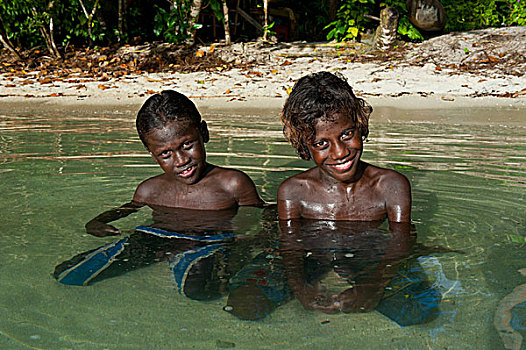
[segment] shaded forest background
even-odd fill
[[[360,41],[365,34],[373,32],[379,23],[371,17],[378,16],[381,9],[388,6],[395,7],[400,14],[398,29],[399,37],[405,40],[422,40],[430,36],[455,31],[465,31],[479,28],[526,25],[526,0],[440,0],[447,13],[447,22],[440,32],[426,33],[411,24],[405,0],[338,0],[270,1],[269,8],[273,9],[265,22],[263,1],[253,0],[14,0],[0,2],[0,39],[5,50],[22,60],[39,55],[47,55],[59,60],[67,57],[67,53],[80,49],[98,50],[105,47],[119,47],[157,41],[174,44],[185,44],[218,42],[225,39],[225,15],[227,15],[232,41],[252,41],[268,33],[280,41],[303,40],[311,42],[329,40],[342,41]],[[241,15],[238,9],[257,21],[256,26]],[[294,17],[293,29],[286,13],[292,13]]]

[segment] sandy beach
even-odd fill
[[[191,73],[146,73],[104,78],[99,80],[70,74],[66,80],[51,76],[43,80],[38,71],[27,71],[24,76],[4,74],[0,76],[0,111],[59,110],[88,110],[111,109],[136,110],[149,95],[167,89],[175,89],[191,97],[199,108],[205,111],[215,109],[223,111],[234,110],[280,109],[293,85],[301,76],[318,71],[338,71],[346,77],[357,94],[365,98],[375,107],[393,107],[407,109],[486,107],[526,108],[526,82],[524,58],[526,43],[526,26],[449,34],[415,45],[411,51],[411,57],[407,56],[402,60],[370,61],[357,61],[347,56],[349,51],[334,45],[297,43],[278,45],[270,48],[252,47],[248,44],[236,44],[229,48],[229,54],[242,60],[253,53],[259,54],[259,63],[249,68],[224,70],[220,66],[214,71],[199,71]],[[211,46],[205,46],[201,49],[204,54],[219,49]],[[482,64],[481,56],[494,60],[496,64]],[[468,69],[460,69],[459,64],[471,63]],[[522,61],[512,62],[516,57],[522,57]],[[507,69],[498,63],[505,60]],[[486,36],[493,39],[485,41]]]

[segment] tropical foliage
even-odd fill
[[[2,45],[14,52],[30,49],[37,50],[46,49],[52,56],[59,57],[70,45],[94,47],[98,45],[123,44],[145,41],[159,40],[172,43],[182,43],[203,27],[196,19],[195,10],[207,11],[221,22],[223,18],[222,5],[224,0],[20,0],[0,1],[0,40]],[[422,39],[422,34],[409,22],[405,0],[343,0],[337,1],[339,9],[331,21],[328,9],[328,0],[307,0],[300,2],[291,1],[281,1],[298,15],[297,26],[299,32],[296,38],[308,40],[317,40],[324,39],[341,41],[350,40],[358,40],[367,31],[372,31],[379,24],[369,16],[377,16],[383,7],[392,6],[398,9],[400,16],[398,31],[400,35],[413,40]],[[493,26],[526,26],[526,0],[440,0],[446,9],[448,20],[444,31],[460,31]]]

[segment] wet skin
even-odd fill
[[[285,180],[278,189],[278,203],[279,219],[284,220],[304,218],[313,219],[366,221],[383,220],[387,217],[390,222],[410,222],[411,198],[410,184],[403,175],[395,171],[374,166],[362,161],[363,142],[357,125],[349,118],[337,112],[329,118],[318,119],[314,125],[315,139],[307,145],[312,159],[316,167]]]
[[[106,223],[116,220],[136,211],[144,205],[201,210],[221,210],[243,206],[260,206],[264,204],[258,194],[254,183],[247,175],[240,171],[215,166],[206,162],[205,144],[208,140],[208,131],[206,123],[202,122],[200,126],[184,121],[168,122],[163,128],[150,130],[145,136],[145,141],[149,152],[154,160],[164,170],[163,174],[145,180],[137,187],[132,201],[120,207],[101,214],[86,224],[87,232],[97,236],[116,235],[120,233],[115,227]]]

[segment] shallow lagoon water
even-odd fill
[[[223,311],[225,298],[205,302],[190,300],[176,293],[167,263],[159,263],[84,287],[62,286],[52,277],[53,267],[75,255],[113,241],[113,237],[99,238],[85,235],[84,224],[100,212],[127,202],[140,181],[159,173],[159,169],[148,156],[135,133],[133,116],[109,112],[95,115],[75,115],[64,113],[0,115],[0,170],[2,198],[0,204],[0,349],[170,349],[179,348],[298,349],[302,348],[361,349],[501,349],[505,347],[494,325],[495,314],[507,309],[501,300],[526,281],[518,270],[526,267],[524,256],[526,245],[526,121],[518,117],[525,111],[497,110],[475,110],[407,111],[378,109],[373,115],[369,140],[365,145],[364,160],[403,172],[411,180],[413,192],[413,215],[419,243],[445,247],[464,252],[459,254],[433,254],[419,259],[431,282],[443,295],[439,317],[426,324],[402,327],[378,313],[329,315],[305,310],[296,299],[285,303],[261,321],[242,321]],[[252,177],[265,200],[273,202],[279,184],[284,178],[309,167],[310,163],[300,160],[283,138],[276,111],[263,114],[205,114],[211,133],[211,142],[206,146],[210,163],[242,169]],[[146,209],[115,223],[126,234],[151,221],[151,210]],[[235,223],[248,235],[258,231],[260,224],[258,211],[240,210]],[[524,336],[525,306],[512,309],[514,326]]]

